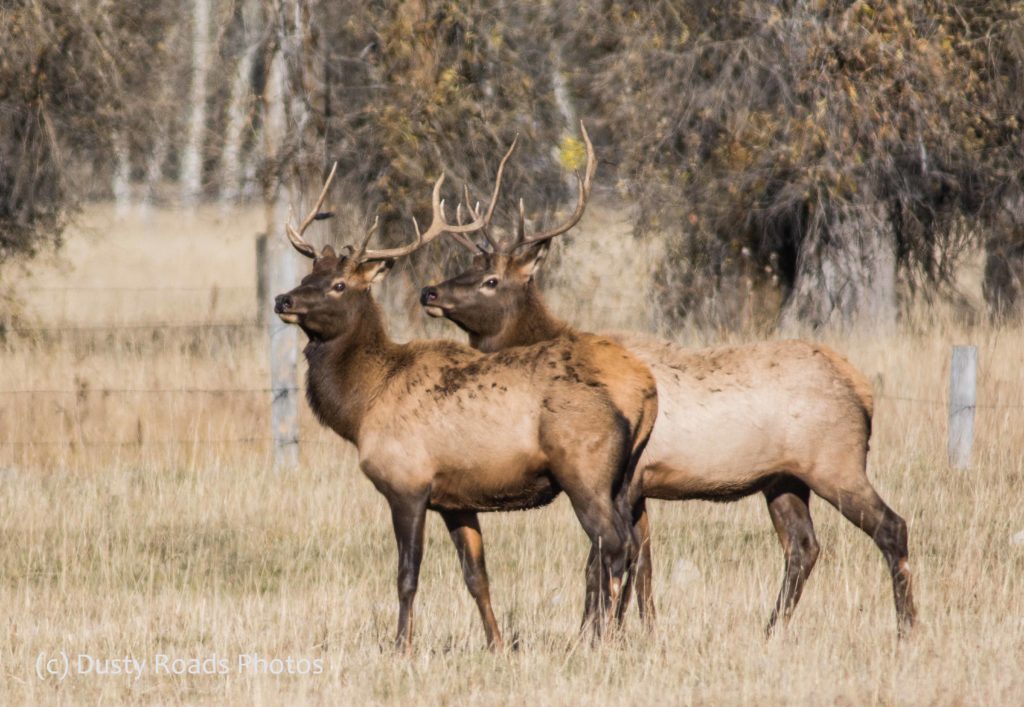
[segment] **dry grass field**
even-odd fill
[[[762,633],[781,579],[782,557],[760,496],[732,504],[654,503],[652,512],[658,632],[645,636],[633,612],[622,634],[595,649],[577,639],[587,544],[564,498],[544,510],[483,517],[497,615],[515,649],[497,657],[484,651],[483,633],[442,524],[431,518],[417,604],[415,656],[400,658],[390,648],[397,612],[394,545],[386,503],[355,467],[353,451],[303,413],[302,464],[294,473],[270,469],[266,345],[261,331],[241,324],[254,318],[252,238],[262,213],[178,215],[158,212],[118,223],[103,209],[93,209],[71,237],[62,260],[2,275],[26,299],[29,325],[45,329],[7,337],[0,349],[0,608],[5,634],[0,650],[0,703],[438,703],[636,704],[640,703],[1018,705],[1024,692],[1024,540],[1012,541],[1024,527],[1024,332],[935,324],[912,331],[832,341],[876,382],[877,403],[869,473],[884,498],[907,519],[920,625],[910,641],[897,642],[889,576],[873,543],[819,499],[811,503],[823,552],[789,630],[767,642]],[[642,288],[630,288],[630,298],[593,294],[590,277],[612,282],[637,265],[611,247],[587,249],[589,269],[575,280],[568,270],[580,255],[566,252],[553,300],[559,313],[585,326],[653,325]],[[950,345],[969,342],[979,346],[979,399],[974,465],[968,472],[952,471],[945,462],[946,394]],[[80,657],[146,660],[142,676],[99,675]],[[203,330],[140,327],[152,323],[214,322]],[[685,343],[714,343],[713,337],[681,331]],[[304,675],[274,674],[288,657]],[[110,322],[136,327],[113,331],[87,328]],[[239,669],[239,655],[269,661]],[[62,651],[72,663],[66,677],[45,674],[62,671]],[[188,674],[188,661],[219,674]],[[591,219],[579,239],[599,228]],[[83,329],[57,332],[68,321]]]

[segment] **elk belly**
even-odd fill
[[[653,432],[639,464],[645,496],[667,500],[678,500],[698,498],[728,500],[752,493],[767,483],[769,474],[795,470],[782,424],[787,416],[751,391],[724,390],[716,392],[689,390],[677,394],[671,384],[662,387],[659,383],[659,411]]]
[[[456,463],[444,466],[436,473],[431,489],[431,506],[440,510],[463,510],[486,511],[519,510],[538,507],[551,502],[561,490],[546,469],[545,460],[540,456],[527,453],[509,455],[494,455],[487,466],[471,467]]]

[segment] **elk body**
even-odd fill
[[[420,341],[400,345],[387,337],[382,314],[370,295],[370,285],[384,276],[396,258],[411,252],[448,228],[470,230],[445,224],[439,194],[443,175],[433,190],[434,223],[410,245],[390,250],[347,249],[338,254],[327,245],[318,255],[301,234],[314,218],[327,191],[298,231],[288,226],[289,237],[300,252],[314,259],[312,270],[294,290],[277,297],[275,310],[284,321],[299,325],[309,337],[307,399],[318,420],[358,447],[360,468],[389,502],[398,549],[399,620],[396,644],[407,651],[411,645],[413,606],[422,551],[426,510],[440,512],[459,553],[466,584],[477,603],[490,647],[500,648],[501,636],[490,601],[478,512],[541,507],[565,491],[601,562],[588,564],[587,581],[589,618],[598,630],[616,597],[634,545],[629,521],[617,510],[616,496],[624,492],[656,418],[656,389],[648,369],[619,346],[606,339],[560,338],[489,356],[450,341]]]
[[[658,384],[659,410],[655,428],[636,471],[643,497],[655,499],[728,501],[762,492],[785,556],[784,579],[766,630],[771,633],[780,617],[788,622],[820,552],[808,506],[811,490],[827,501],[876,542],[891,573],[899,633],[907,633],[914,621],[906,522],[883,502],[865,474],[873,407],[870,384],[846,359],[825,346],[798,340],[693,350],[639,335],[619,334],[613,337],[648,364]],[[513,241],[486,248],[459,238],[477,251],[470,269],[458,276],[421,292],[421,302],[429,315],[446,317],[469,334],[470,344],[481,351],[499,351],[571,335],[572,329],[549,313],[533,278],[552,239],[577,222],[589,191],[592,167],[581,182],[580,202],[567,227],[528,237],[521,207],[518,233]],[[641,536],[637,589],[641,614],[652,617],[650,546],[643,502],[637,506],[637,529]],[[589,161],[594,151],[584,129]]]

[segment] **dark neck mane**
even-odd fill
[[[357,443],[360,425],[396,362],[401,357],[403,347],[390,341],[383,324],[383,318],[378,306],[367,296],[367,311],[358,320],[356,329],[341,336],[325,340],[311,338],[304,350],[308,363],[307,380],[307,399],[318,420],[352,443]]]
[[[470,335],[470,346],[484,352],[495,352],[511,346],[529,345],[550,340],[571,332],[571,327],[554,316],[546,307],[535,283],[531,281],[527,286],[524,301],[517,311],[517,316],[508,321],[501,331],[491,336]]]

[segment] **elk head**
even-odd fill
[[[527,234],[524,205],[520,199],[518,224],[514,237],[498,242],[491,238],[485,229],[486,245],[474,242],[464,235],[455,235],[457,241],[476,253],[468,270],[438,285],[425,287],[421,292],[421,303],[429,316],[446,317],[471,334],[486,337],[493,336],[505,328],[509,319],[517,316],[530,294],[535,275],[548,252],[551,240],[573,228],[582,217],[591,189],[596,163],[593,147],[582,121],[581,132],[586,147],[587,163],[584,176],[577,175],[579,186],[578,201],[574,212],[566,222],[549,230]],[[470,208],[471,214],[479,220],[479,210]]]
[[[313,260],[312,271],[291,291],[275,298],[275,311],[282,320],[300,326],[312,340],[328,340],[351,335],[374,305],[370,296],[370,286],[384,278],[394,264],[396,259],[407,255],[433,240],[444,231],[460,235],[480,229],[485,224],[481,217],[468,224],[455,225],[447,224],[440,192],[446,175],[441,175],[434,184],[432,199],[433,222],[425,232],[421,232],[414,219],[415,239],[408,244],[390,249],[370,250],[366,247],[379,225],[378,221],[368,230],[358,247],[346,246],[338,253],[329,245],[324,246],[319,254],[302,236],[313,221],[328,218],[331,214],[320,211],[336,171],[335,164],[313,208],[297,229],[287,222],[286,233],[296,250]]]

